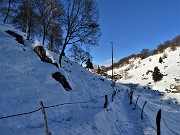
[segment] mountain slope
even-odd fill
[[[116,69],[115,69],[114,73],[119,74],[124,77],[123,78],[118,80],[118,82],[123,83],[131,83],[138,84],[143,87],[148,87],[154,90],[157,90],[161,92],[164,92],[167,98],[175,98],[179,103],[180,101],[180,89],[178,93],[171,93],[174,92],[178,92],[173,86],[179,86],[180,88],[180,47],[176,47],[178,48],[174,51],[173,51],[169,48],[166,49],[165,52],[160,54],[154,55],[142,60],[140,59],[131,59],[129,64],[120,68]],[[156,67],[158,67],[160,71],[163,75],[163,77],[161,81],[155,82],[152,78],[152,72],[154,71],[154,67],[158,66]],[[163,62],[161,64],[159,61],[159,57],[163,58]],[[108,71],[109,74],[111,74],[111,71]]]
[[[134,86],[134,102],[139,96],[138,105],[142,108],[144,103],[147,102],[147,105],[145,105],[145,111],[147,116],[148,116],[151,123],[157,122],[152,119],[156,116],[158,111],[160,108],[162,112],[161,125],[162,123],[161,128],[164,129],[164,130],[162,134],[174,134],[178,135],[180,134],[179,127],[180,119],[179,121],[180,115],[180,93],[179,89],[180,83],[180,47],[177,47],[177,49],[173,51],[170,48],[166,49],[164,53],[155,55],[142,60],[139,58],[134,59],[130,59],[129,64],[126,65],[118,68],[114,69],[114,74],[118,74],[123,78],[119,79],[118,79],[116,83],[123,85],[129,86],[130,87]],[[162,81],[154,82],[152,78],[152,73],[154,69],[157,66],[160,70],[160,71],[163,75]],[[163,58],[163,62],[161,64],[159,61],[160,56],[161,57]],[[111,75],[111,71],[106,72],[110,75]]]

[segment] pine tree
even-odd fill
[[[159,59],[159,63],[161,63],[161,65],[163,61],[161,57]]]
[[[93,66],[93,65],[90,59],[88,59],[86,63],[86,68],[93,69],[94,69]]]
[[[155,66],[154,71],[152,75],[154,81],[156,82],[161,80],[163,76],[160,72],[159,68],[157,66],[156,68]]]

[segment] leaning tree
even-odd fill
[[[65,6],[65,11],[63,23],[64,28],[63,30],[64,32],[63,45],[59,58],[59,63],[61,67],[61,62],[62,58],[65,53],[65,49],[68,44],[80,43],[86,45],[97,45],[98,42],[101,34],[100,30],[100,26],[98,23],[99,15],[99,11],[95,2],[95,0],[68,0],[64,2]]]

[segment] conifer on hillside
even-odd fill
[[[163,76],[160,72],[159,68],[157,67],[155,67],[153,72],[152,77],[155,82],[160,81],[163,77]]]

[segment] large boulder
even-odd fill
[[[15,37],[18,42],[19,43],[23,45],[24,45],[24,41],[22,36],[18,34],[13,31],[9,30],[6,30],[8,31],[4,31],[11,35]]]
[[[53,63],[51,59],[50,58],[46,56],[46,52],[42,46],[36,46],[34,49],[34,50],[39,57],[40,57],[41,61],[53,64],[54,65],[58,68],[58,64],[57,63]]]
[[[68,90],[72,90],[72,89],[67,81],[65,77],[58,72],[56,72],[52,74],[52,77],[57,81],[63,86],[65,90],[70,91]]]

